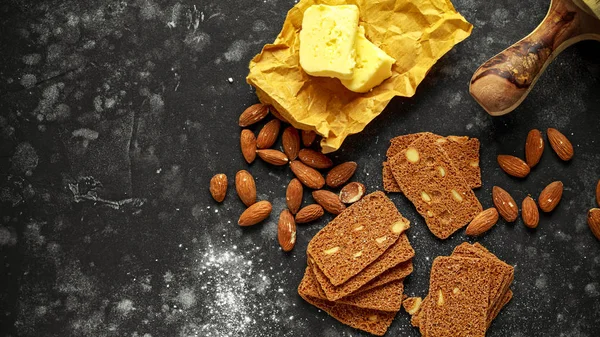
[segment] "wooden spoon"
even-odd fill
[[[477,69],[470,82],[470,93],[475,99],[490,115],[497,116],[511,112],[523,101],[542,73],[557,55],[570,45],[583,40],[600,40],[600,15],[594,13],[600,13],[600,0],[552,0],[547,15],[538,27],[526,37],[490,59]]]

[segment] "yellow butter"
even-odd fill
[[[355,43],[356,55],[356,63],[352,79],[340,81],[345,87],[352,91],[362,93],[367,92],[384,81],[392,75],[391,66],[397,61],[388,55],[382,50],[368,40],[365,35],[364,27],[360,26]]]
[[[315,76],[332,77],[343,79],[352,79],[355,65],[355,45],[358,29],[359,11],[357,5],[341,5],[337,6],[319,5],[313,5],[305,10],[302,23],[302,28],[299,34],[300,41],[299,56],[299,64],[307,74]]]

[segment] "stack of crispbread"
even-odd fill
[[[383,163],[383,185],[385,190],[389,192],[402,192],[415,206],[417,210],[425,219],[427,226],[434,235],[441,239],[448,238],[452,233],[468,224],[483,209],[472,189],[481,186],[481,175],[479,165],[479,141],[474,138],[452,136],[444,137],[434,134],[425,132],[400,136],[393,138],[387,152],[387,161]]]
[[[420,329],[421,335],[429,337],[476,336],[485,336],[486,330],[505,304],[512,298],[512,292],[509,287],[514,277],[514,268],[499,259],[480,244],[464,243],[455,248],[451,256],[442,256],[435,259],[432,266],[430,277],[429,293],[421,302],[419,298],[409,298],[404,301],[404,307],[412,316],[411,323]]]
[[[401,306],[403,294],[403,281],[412,271],[412,260],[414,252],[405,233],[409,226],[409,221],[400,214],[393,203],[381,191],[370,194],[346,209],[321,230],[310,242],[307,249],[308,265],[298,290],[300,296],[313,305],[325,311],[334,318],[347,325],[378,335],[384,335]]]

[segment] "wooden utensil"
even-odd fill
[[[600,40],[600,0],[552,0],[547,15],[538,27],[526,37],[487,61],[474,74],[470,83],[470,93],[475,99],[490,115],[497,116],[511,112],[523,101],[542,73],[557,55],[570,45],[583,40]]]

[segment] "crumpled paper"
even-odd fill
[[[257,95],[262,103],[270,104],[296,128],[315,131],[323,137],[321,144],[324,154],[338,149],[347,136],[362,131],[367,124],[380,114],[394,96],[411,97],[432,66],[455,45],[470,35],[472,27],[454,8],[450,0],[302,0],[288,12],[281,32],[273,43],[265,45],[260,53],[251,60],[247,82],[256,88]],[[360,11],[360,24],[364,26],[367,38],[397,60],[392,69],[393,75],[368,93],[355,93],[345,88],[338,79],[308,76],[299,65],[299,35],[304,11],[313,4],[341,5],[356,4]]]

